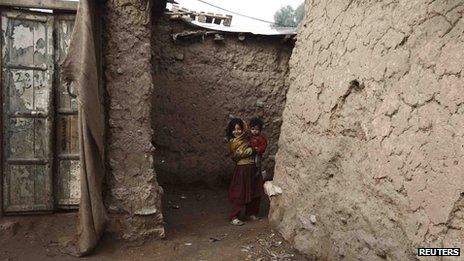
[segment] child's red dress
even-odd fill
[[[260,201],[262,195],[264,194],[263,183],[261,175],[258,178],[255,174],[257,170],[252,157],[253,149],[249,146],[249,142],[245,133],[239,137],[235,138],[230,141],[230,149],[231,155],[236,163],[236,165],[229,189],[229,200],[233,208],[230,217],[232,219],[237,218],[242,208],[245,208],[245,215],[257,215],[259,211]]]
[[[251,136],[250,141],[250,145],[253,149],[254,153],[254,159],[257,170],[256,175],[262,176],[262,172],[261,168],[262,164],[262,155],[263,155],[265,151],[267,146],[267,141],[266,139],[262,134],[258,135]]]
[[[266,138],[262,135],[254,135],[250,137],[250,145],[256,153],[260,155],[264,154],[265,151],[267,146],[267,142]]]

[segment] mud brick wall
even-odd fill
[[[290,62],[290,87],[288,92],[275,168],[275,183],[283,188],[283,194],[272,200],[270,217],[274,225],[300,250],[309,255],[331,260],[381,260],[415,260],[416,247],[462,247],[464,243],[464,80],[463,76],[464,60],[464,1],[443,1],[407,0],[393,1],[313,0],[306,2],[306,16],[299,30],[298,40]]]
[[[108,171],[106,204],[111,215],[111,223],[109,230],[126,239],[135,239],[152,236],[156,237],[165,235],[162,224],[161,203],[162,189],[157,183],[153,165],[153,147],[151,142],[153,133],[151,127],[151,113],[153,86],[153,79],[151,73],[151,4],[146,0],[117,0],[105,2],[104,27],[104,45],[103,49],[105,86],[107,91],[108,124],[107,143]]]
[[[173,41],[172,34],[202,29],[193,27],[181,21],[175,21],[162,17],[154,22],[153,33],[154,39],[153,44],[155,91],[153,113],[154,144],[156,149],[155,166],[160,183],[189,183],[196,182],[214,184],[229,177],[233,170],[233,162],[228,156],[228,143],[225,139],[225,128],[231,114],[247,120],[254,116],[261,116],[266,123],[265,132],[270,142],[265,169],[269,172],[273,171],[274,162],[273,157],[276,152],[281,122],[281,116],[288,87],[287,81],[288,65],[293,43],[281,41],[283,37],[260,36],[246,35],[244,40],[240,41],[237,34],[224,35],[224,41],[214,42],[214,35],[205,36],[204,41],[201,36],[188,39]]]

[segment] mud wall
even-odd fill
[[[151,113],[153,86],[153,79],[151,73],[151,3],[147,0],[133,0],[129,1],[118,0],[105,2],[103,47],[104,75],[107,94],[108,123],[107,144],[108,169],[106,205],[111,216],[111,222],[109,230],[126,239],[133,239],[164,236],[164,230],[162,225],[161,202],[162,189],[158,186],[153,166],[153,147],[151,143],[153,132],[151,128]]]
[[[233,169],[233,163],[228,157],[227,142],[225,138],[225,127],[231,114],[246,119],[260,115],[266,123],[265,132],[271,144],[267,153],[266,170],[271,173],[274,165],[273,156],[276,152],[281,122],[281,116],[288,87],[286,82],[289,58],[293,46],[293,42],[283,42],[281,37],[262,37],[246,35],[244,40],[240,41],[237,34],[224,35],[224,41],[214,42],[214,35],[193,37],[189,39],[180,39],[173,41],[172,34],[200,30],[180,21],[174,21],[164,17],[155,21],[153,31],[154,39],[153,44],[155,93],[153,103],[153,121],[155,153],[155,167],[159,176],[160,183],[186,183],[199,182],[213,184],[230,176]]]
[[[298,40],[290,62],[290,87],[288,92],[275,168],[275,183],[283,188],[284,194],[272,200],[270,218],[274,225],[300,250],[309,255],[334,260],[345,259],[380,260],[414,260],[416,247],[459,247],[464,245],[464,172],[464,79],[462,74],[464,65],[464,1],[392,1],[314,0],[306,2],[306,16],[299,31]]]

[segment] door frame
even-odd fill
[[[54,97],[53,93],[54,71],[55,64],[53,59],[54,55],[54,41],[53,36],[54,18],[53,14],[30,11],[31,10],[0,9],[0,14],[8,19],[23,19],[21,20],[42,22],[46,24],[46,31],[51,29],[52,47],[47,44],[47,48],[52,57],[48,59],[47,67],[50,72],[50,77],[48,81],[50,88],[48,110],[45,120],[48,131],[48,136],[46,139],[48,151],[45,155],[46,163],[31,164],[38,166],[43,164],[46,170],[45,177],[46,182],[44,183],[46,196],[47,200],[42,204],[38,205],[34,203],[28,206],[23,209],[24,205],[18,206],[12,206],[4,203],[5,197],[8,200],[9,194],[5,195],[5,181],[9,178],[5,176],[5,168],[10,165],[6,163],[9,159],[5,154],[2,154],[1,182],[2,190],[2,214],[6,215],[6,213],[14,215],[18,214],[39,213],[50,213],[54,209],[53,198],[53,173],[54,169],[53,162],[54,153],[53,148],[54,141],[53,137],[54,125]],[[3,121],[8,119],[9,115],[5,120],[5,113],[9,114],[9,108],[4,103],[8,102],[8,97],[3,88],[3,79],[10,79],[4,75],[3,69],[1,72],[0,84],[1,96],[3,97],[2,104],[2,127],[1,131],[3,136],[5,129],[9,127]],[[2,153],[4,153],[5,146],[9,146],[2,135],[1,147]],[[2,57],[0,57],[0,63],[4,66],[3,55],[3,50],[4,46],[0,46]],[[25,158],[28,162],[33,159]],[[30,163],[22,163],[28,165]]]
[[[57,192],[59,187],[59,178],[61,174],[60,165],[64,160],[80,160],[78,151],[76,156],[74,153],[64,154],[60,151],[61,139],[59,127],[60,116],[68,115],[73,115],[78,116],[78,109],[74,110],[63,110],[60,106],[60,89],[62,82],[60,82],[60,76],[58,67],[60,62],[57,58],[60,48],[55,44],[58,44],[60,40],[60,36],[58,29],[59,22],[65,20],[69,21],[71,20],[75,20],[76,15],[72,13],[54,12],[54,26],[53,30],[55,38],[54,37],[55,50],[53,59],[56,65],[53,76],[54,80],[53,87],[54,102],[53,106],[55,110],[54,119],[55,124],[53,130],[54,144],[53,149],[54,155],[53,159],[54,163],[53,177],[52,179],[54,195],[54,203],[55,209],[64,210],[71,210],[79,208],[77,203],[70,201],[60,201],[60,199]]]
[[[71,2],[56,0],[3,0],[0,4],[0,13],[11,11],[36,13],[32,11],[24,8],[37,8],[53,10],[53,15],[68,14],[76,14],[78,5],[78,2]],[[4,114],[3,105],[4,101],[3,94],[3,84],[1,84],[3,79],[2,57],[1,52],[3,46],[0,41],[0,220],[5,214],[3,200],[4,195],[3,186],[4,178],[3,180],[4,168],[4,156],[3,152],[4,146],[4,137],[3,112]],[[55,107],[54,101],[55,93],[54,79],[52,79],[52,106]],[[55,142],[52,141],[50,150],[55,151]],[[53,122],[52,129],[52,134],[55,135],[55,127]],[[54,175],[56,169],[52,169],[52,176]],[[54,186],[54,182],[52,177],[52,192]],[[45,212],[31,212],[37,214],[43,213]],[[2,25],[2,22],[0,18],[0,29]],[[23,214],[31,214],[27,212]],[[49,211],[44,213],[50,213]],[[53,202],[55,205],[54,199]],[[55,121],[54,116],[53,119]]]
[[[73,1],[51,0],[1,0],[0,7],[21,8],[28,8],[49,9],[55,11],[70,11],[77,12],[78,2]]]

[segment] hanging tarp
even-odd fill
[[[81,166],[80,172],[81,188],[81,195],[78,219],[78,247],[81,255],[87,254],[95,248],[103,233],[107,219],[106,211],[103,203],[102,186],[104,175],[104,112],[102,104],[102,92],[99,87],[99,69],[96,52],[97,48],[97,39],[95,19],[95,0],[80,0],[68,54],[63,63],[63,77],[67,80],[72,82],[77,93],[78,107],[79,142]]]

